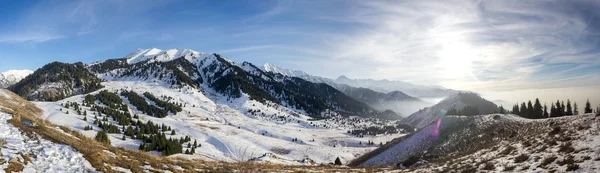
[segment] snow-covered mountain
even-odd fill
[[[246,94],[252,99],[263,102],[269,101],[303,111],[314,117],[321,117],[326,110],[333,110],[342,115],[375,116],[390,118],[398,118],[398,116],[378,111],[363,103],[347,96],[327,85],[311,82],[298,78],[294,78],[275,73],[268,73],[248,62],[236,63],[217,54],[207,54],[185,49],[171,49],[164,51],[154,48],[149,49],[140,49],[122,59],[113,59],[88,65],[90,70],[106,80],[132,80],[162,82],[180,87],[188,86],[206,91],[216,91],[217,94],[231,98],[238,98]]]
[[[153,48],[138,50],[121,58],[86,64],[51,63],[39,69],[30,77],[9,88],[25,98],[43,101],[34,103],[44,110],[43,118],[55,124],[66,126],[93,139],[101,129],[109,132],[107,136],[113,146],[136,150],[141,148],[151,154],[177,155],[182,157],[207,160],[232,161],[280,161],[289,164],[315,164],[332,162],[339,156],[344,162],[377,147],[367,141],[380,143],[404,135],[402,129],[392,130],[380,135],[354,134],[349,132],[356,130],[363,132],[382,129],[396,129],[397,114],[391,111],[379,111],[368,105],[349,96],[326,84],[312,82],[299,78],[268,72],[247,62],[238,63],[213,53],[202,53],[185,49],[175,49],[163,50]],[[160,139],[164,141],[157,146],[152,142],[141,142]],[[202,147],[189,147],[196,140]],[[190,138],[173,144],[173,139]],[[165,149],[165,143],[170,143],[170,151]],[[139,132],[125,133],[129,128]],[[194,153],[185,152],[194,149]]]
[[[493,103],[484,99],[477,94],[473,93],[458,93],[448,97],[440,102],[430,107],[427,107],[412,114],[408,117],[402,120],[400,123],[407,124],[417,128],[421,128],[434,122],[444,117],[449,110],[454,109],[458,110],[462,109],[467,106],[475,107],[479,112],[480,114],[484,114],[495,113],[497,110],[497,106]]]
[[[345,84],[356,87],[360,87],[367,88],[380,92],[401,91],[409,95],[420,98],[425,97],[446,97],[457,93],[458,91],[438,86],[418,85],[406,82],[400,81],[385,80],[363,79],[351,79],[347,77],[342,75],[335,80],[336,83]]]
[[[0,74],[0,88],[6,88],[18,82],[23,79],[29,75],[33,73],[33,71],[29,70],[8,70],[10,71],[2,72]]]
[[[387,110],[391,110],[404,115],[409,115],[415,112],[421,108],[433,105],[433,104],[411,96],[400,91],[380,92],[367,88],[359,87],[355,87],[345,84],[339,83],[332,79],[311,75],[305,72],[297,70],[291,70],[267,63],[263,67],[266,72],[278,73],[285,76],[302,78],[302,79],[316,83],[324,83],[333,87],[347,95],[353,98],[363,102],[381,111]]]

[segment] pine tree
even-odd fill
[[[176,135],[176,132],[173,130],[171,134],[172,135]]]
[[[110,145],[111,143],[109,138],[108,137],[107,133],[103,130],[102,130],[100,131],[99,131],[95,137],[95,140],[102,143]]]
[[[558,99],[555,105],[556,114],[554,115],[557,115],[553,117],[557,117],[562,116],[563,112],[562,114],[563,110],[560,108],[562,108],[559,100]]]
[[[528,101],[527,106],[527,118],[530,118],[531,119],[535,117],[534,112],[534,110],[533,105],[531,101]]]
[[[566,114],[566,108],[564,102],[565,101],[561,101],[561,106],[559,111],[561,112],[561,116],[565,116]]]
[[[500,105],[499,108],[499,113],[501,114],[505,114],[505,111],[502,105]]]
[[[574,102],[573,109],[573,114],[575,115],[579,115],[578,106],[576,102]]]
[[[337,165],[342,165],[342,163],[339,157],[338,156],[335,160],[334,164]]]
[[[568,98],[566,107],[566,111],[565,115],[569,116],[573,115],[573,113],[571,103],[569,99]]]
[[[591,105],[589,101],[589,99],[587,99],[586,104],[584,111],[584,113],[588,114],[586,113],[592,113],[592,110]]]
[[[548,109],[546,104],[544,104],[543,109],[543,118],[548,118],[549,116]]]
[[[519,108],[518,104],[515,104],[513,107],[512,111],[510,112],[513,114],[519,115],[520,113],[519,112]]]
[[[557,114],[558,112],[554,104],[551,104],[550,118],[551,117],[557,117],[558,115]]]
[[[532,117],[538,119],[544,118],[543,115],[543,109],[541,104],[538,98],[536,98],[534,106],[533,105],[533,110]]]
[[[518,114],[522,117],[525,117],[526,119],[528,111],[527,110],[527,106],[525,102],[524,101],[521,105],[519,113],[520,111],[520,114]]]

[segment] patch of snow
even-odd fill
[[[1,148],[2,158],[6,160],[17,158],[24,161],[20,153],[27,153],[32,155],[32,162],[25,165],[23,172],[97,172],[83,156],[83,155],[71,147],[66,145],[58,144],[53,143],[38,136],[29,137],[25,135],[18,129],[7,122],[12,116],[4,113],[0,113],[0,139],[6,140],[6,144]],[[0,163],[0,170],[4,170],[8,165],[8,163]]]

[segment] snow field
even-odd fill
[[[246,96],[236,99],[228,99],[210,91],[205,92],[208,96],[197,90],[185,87],[180,89],[171,88],[157,82],[145,81],[112,81],[103,83],[106,87],[91,94],[95,94],[103,90],[115,91],[121,89],[132,90],[139,94],[149,92],[158,97],[163,95],[173,97],[176,102],[186,104],[182,111],[175,115],[171,114],[164,118],[157,118],[146,115],[129,105],[133,114],[138,114],[143,122],[150,120],[158,124],[164,124],[172,127],[178,133],[174,137],[178,138],[188,135],[203,146],[196,149],[196,154],[192,156],[183,154],[173,155],[188,158],[228,161],[244,161],[271,153],[281,161],[265,160],[273,162],[283,162],[287,164],[306,164],[300,161],[308,159],[320,163],[329,163],[334,161],[337,156],[343,161],[347,162],[379,146],[380,145],[365,145],[368,140],[373,141],[377,144],[386,142],[405,134],[396,134],[373,136],[367,136],[360,138],[346,133],[351,127],[348,122],[327,120],[312,121],[309,117],[296,110],[277,105],[268,106],[250,99]],[[82,108],[88,111],[88,122],[83,121],[83,116],[76,114],[72,109],[70,114],[65,114],[66,110],[60,111],[60,104],[68,101],[81,103],[85,96],[79,95],[56,102],[36,102],[37,106],[45,110],[44,116],[53,123],[67,126],[80,131],[88,137],[94,137],[99,128],[92,123],[94,119],[87,107]],[[129,139],[122,141],[122,134],[109,134],[112,145],[125,148],[137,150],[140,141]],[[359,127],[372,125],[368,122],[361,122],[353,127]],[[253,115],[247,111],[251,109],[260,110],[260,114]],[[88,125],[95,128],[91,131],[82,130]],[[293,138],[298,138],[298,142],[292,142]],[[185,152],[187,144],[183,144]],[[127,102],[127,98],[121,97]],[[285,117],[283,121],[280,117]]]

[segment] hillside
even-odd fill
[[[478,110],[478,114],[486,114],[493,113],[497,112],[497,106],[493,103],[484,99],[477,94],[473,93],[458,93],[448,97],[431,107],[427,107],[416,112],[412,114],[408,117],[402,120],[400,123],[409,125],[413,126],[417,128],[421,128],[435,121],[444,117],[448,111],[453,109],[460,110],[468,106],[472,107]]]
[[[86,69],[83,63],[67,64],[68,63],[53,62],[37,70],[32,74],[21,80],[8,88],[10,90],[24,98],[36,101],[57,101],[73,95],[89,93],[102,87],[100,84],[100,79]]]
[[[228,162],[214,161],[181,155],[167,157],[161,156],[155,156],[153,152],[142,152],[103,144],[83,134],[81,130],[67,126],[60,126],[44,120],[40,109],[26,100],[7,90],[0,90],[0,143],[0,170],[7,172],[38,172],[42,171],[59,172],[172,172],[176,173],[189,172],[212,172],[221,173],[245,171],[256,172],[293,172],[310,170],[312,172],[367,172],[367,170],[358,168],[339,167],[327,165],[295,166],[294,160],[282,160],[274,155],[266,154],[249,162]],[[376,170],[380,171],[389,170],[389,168],[374,168],[368,170]],[[116,141],[121,139],[110,139]]]
[[[350,165],[371,166],[397,166],[408,172],[469,172],[487,171],[548,172],[566,172],[570,171],[585,172],[593,172],[599,168],[599,159],[596,153],[600,148],[600,129],[597,128],[600,121],[594,114],[590,114],[555,118],[531,120],[508,114],[493,114],[491,115],[467,116],[447,116],[437,122],[431,124],[413,134],[396,140],[354,161]]]

